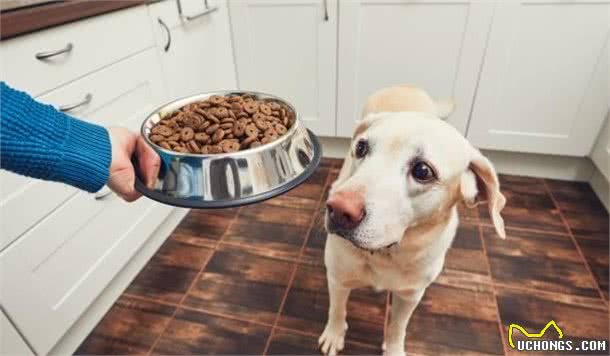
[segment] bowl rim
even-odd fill
[[[167,155],[186,158],[230,158],[239,157],[263,151],[281,144],[293,136],[296,131],[301,128],[301,124],[300,115],[293,105],[286,100],[275,95],[264,92],[248,90],[218,90],[188,95],[172,100],[161,105],[156,108],[145,117],[140,127],[140,134],[148,145],[152,147],[154,150],[162,152]],[[145,131],[147,125],[155,115],[160,115],[161,110],[181,101],[193,98],[202,98],[200,100],[216,95],[228,96],[232,94],[240,94],[238,95],[250,94],[258,96],[262,96],[266,99],[272,99],[277,100],[288,106],[295,113],[295,122],[291,128],[285,134],[275,141],[265,144],[255,148],[250,148],[246,150],[227,153],[210,154],[192,153],[184,153],[166,149],[152,142]],[[181,107],[190,103],[186,103]]]

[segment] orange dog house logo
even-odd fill
[[[586,340],[576,341],[564,339],[564,332],[554,320],[550,320],[539,332],[530,332],[520,325],[513,323],[510,324],[508,330],[508,340],[510,347],[519,351],[569,351],[573,350],[580,351],[604,351],[608,350],[608,342],[604,340]],[[524,340],[512,340],[516,330],[527,338]],[[554,330],[557,336],[555,340],[547,338],[541,339],[546,335],[552,334]]]

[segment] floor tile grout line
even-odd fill
[[[594,285],[598,292],[600,297],[606,306],[608,306],[608,302],[605,298],[589,264],[582,251],[564,215],[562,210],[557,201],[553,193],[545,179],[541,179],[553,203],[556,208],[564,226],[568,232],[571,239],[575,246],[578,253],[583,261],[588,272],[591,278]]]
[[[499,309],[497,293],[495,285],[493,280],[493,276],[491,271],[491,267],[484,237],[483,232],[483,228],[479,223],[478,229],[484,255],[489,275],[491,282],[491,287],[494,299],[493,303],[495,308],[496,314],[496,319],[498,327],[502,342],[502,346],[504,354],[508,354],[508,346],[504,334],[504,330],[500,313]]]
[[[263,251],[267,249],[265,248],[252,245],[247,243],[228,241],[223,241],[218,245],[223,245],[243,249],[247,248],[250,251]],[[298,256],[293,257],[275,256],[271,256],[262,254],[261,257],[269,258],[285,262],[296,262],[298,257]]]
[[[241,206],[235,213],[235,215],[223,233],[220,238],[215,244],[210,254],[198,272],[188,288],[177,305],[176,309],[159,334],[152,345],[146,355],[151,355],[160,340],[175,317],[180,308],[195,285],[209,262],[212,258],[215,253],[217,248],[222,240],[233,224],[237,219],[241,210]]]
[[[528,232],[542,234],[552,235],[557,236],[568,237],[569,235],[568,233],[564,233],[553,231],[549,231],[536,229],[519,227],[511,226],[508,224],[505,226],[506,230],[513,230],[519,232]],[[490,223],[483,222],[479,222],[479,225],[486,228],[494,228],[494,225]]]
[[[282,299],[272,328],[268,338],[264,349],[262,355],[267,355],[273,335],[278,323],[290,290],[294,281],[300,262],[302,256],[309,240],[309,236],[315,224],[318,212],[321,203],[324,197],[326,189],[329,183],[330,177],[330,170],[329,168],[325,182],[322,189],[320,197],[318,199],[310,225],[306,232],[304,240],[300,249],[299,253],[284,294]]]
[[[498,287],[504,289],[509,289],[515,291],[530,293],[536,293],[545,296],[551,297],[566,296],[570,296],[583,299],[589,299],[593,302],[600,302],[599,297],[592,297],[558,292],[554,292],[538,289],[516,286],[508,284],[502,283],[493,282],[493,286]],[[609,310],[608,306],[603,303],[599,304],[603,308],[597,308],[590,304],[575,303],[574,305],[579,307],[591,309],[596,310],[608,311]],[[564,304],[570,304],[569,302]]]

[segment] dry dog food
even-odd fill
[[[286,133],[294,124],[296,119],[293,111],[283,103],[271,99],[260,100],[250,94],[222,96],[214,95],[205,100],[189,104],[166,116],[151,128],[149,139],[154,143],[166,149],[184,153],[207,154],[229,153],[257,147],[274,141]]]

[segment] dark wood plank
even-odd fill
[[[281,327],[299,330],[306,330],[317,335],[321,334],[326,322],[328,310],[328,295],[325,268],[320,266],[301,264],[298,268],[295,279],[289,292],[279,322]],[[358,289],[351,292],[347,310],[347,321],[350,326],[346,336],[346,340],[372,345],[377,348],[382,342],[385,317],[385,308],[386,292],[375,292],[369,289]]]
[[[597,340],[605,340],[608,346],[608,310],[601,300],[594,304],[582,304],[567,296],[557,295],[532,291],[525,292],[508,288],[497,288],[498,305],[504,332],[508,332],[509,324],[514,323],[520,325],[527,331],[537,333],[551,320],[555,321],[564,333],[563,341],[572,340],[578,343],[582,340],[592,339]],[[558,340],[556,332],[550,330],[544,339],[553,340]],[[526,339],[520,331],[515,331],[513,342]],[[581,350],[573,350],[571,354],[587,354]],[[525,353],[508,348],[516,355]],[[593,354],[607,354],[607,352],[596,352]]]
[[[483,233],[489,257],[492,277],[494,281],[513,286],[530,288],[590,297],[599,297],[591,275],[587,271],[585,264],[569,236],[529,232],[507,229],[507,240],[500,239],[492,228],[484,228]]]
[[[296,260],[299,255],[302,246],[307,233],[307,228],[302,226],[295,226],[265,223],[257,220],[238,218],[234,224],[228,230],[223,242],[234,244],[239,244],[240,247],[246,250],[255,250],[260,254],[270,257]]]
[[[212,252],[210,249],[192,245],[169,239],[162,246],[126,290],[126,293],[154,299],[170,303],[179,303],[201,268]]]
[[[264,323],[273,324],[293,270],[294,263],[269,258],[226,245],[221,245],[212,258],[184,302],[186,306],[207,310],[219,314],[223,314]]]
[[[407,330],[406,349],[408,353],[431,355],[466,354],[503,354],[503,346],[496,316],[495,301],[491,286],[483,286],[475,290],[458,285],[433,283],[427,290],[421,302],[415,311]]]
[[[585,238],[576,235],[576,240],[584,256],[605,299],[609,301],[609,292],[610,284],[609,286],[610,272],[609,259],[610,249],[608,240],[604,240]]]
[[[507,204],[502,213],[506,226],[510,227],[525,228],[548,231],[568,234],[562,221],[558,210],[555,206],[542,179],[535,178],[500,175],[501,190],[507,200]],[[485,223],[491,224],[487,205],[482,203],[479,207],[480,220]]]
[[[111,1],[103,0],[71,0],[47,4],[0,13],[0,22],[3,24],[0,32],[0,39],[3,40],[51,27],[114,11],[144,4],[148,1],[144,0],[115,0]]]
[[[123,355],[130,354],[146,354],[169,322],[174,312],[174,307],[139,300],[123,296],[118,300],[75,352],[75,354]]]
[[[153,352],[155,354],[172,355],[258,355],[262,353],[271,330],[270,327],[256,325],[248,322],[229,319],[189,310],[180,309],[159,341]]]
[[[238,211],[237,207],[232,209],[202,210],[191,210],[175,230],[172,234],[171,239],[194,245],[213,248],[224,234],[229,226],[234,220]]]

